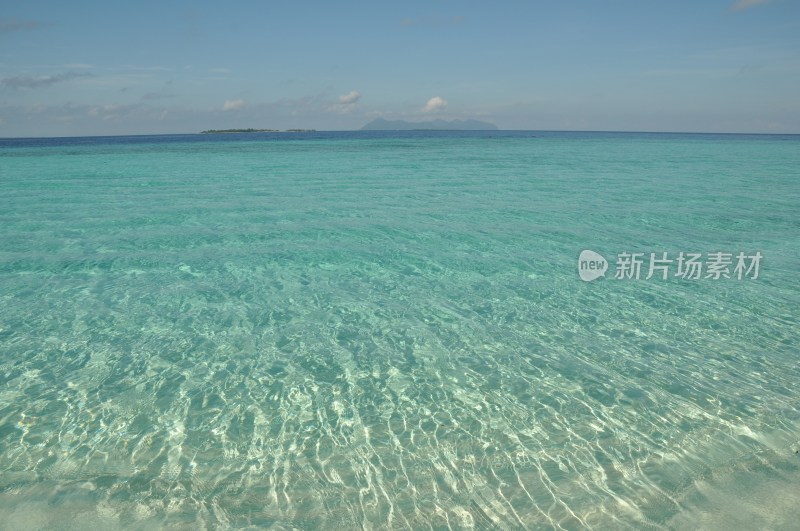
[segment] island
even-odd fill
[[[288,129],[283,131],[275,129],[260,129],[249,128],[245,129],[225,129],[219,130],[213,129],[201,131],[201,134],[219,134],[242,133],[262,133],[267,132],[271,133],[282,132],[315,132],[315,129]]]
[[[361,131],[401,131],[424,130],[498,130],[497,126],[487,122],[471,119],[463,120],[457,119],[450,121],[439,119],[430,121],[410,122],[403,120],[395,120],[391,121],[382,118],[378,118],[361,127]]]

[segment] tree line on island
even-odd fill
[[[488,122],[471,119],[444,120],[440,119],[425,121],[388,120],[381,118],[377,118],[362,127],[360,131],[409,131],[432,130],[449,131],[456,130],[467,131],[471,130],[482,131],[498,130],[497,126]],[[200,132],[204,134],[243,133],[311,132],[316,129],[288,129],[284,130],[247,128],[245,129],[211,129]]]

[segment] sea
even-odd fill
[[[0,529],[301,529],[617,529],[796,529],[800,508],[800,136],[518,131],[410,131],[261,133],[0,140]]]

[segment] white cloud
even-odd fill
[[[351,113],[356,109],[358,101],[361,99],[362,95],[359,91],[354,90],[349,93],[340,96],[338,102],[330,105],[326,108],[327,112],[342,114],[347,114]]]
[[[359,101],[361,97],[361,93],[357,91],[351,91],[350,93],[340,96],[339,101],[341,104],[346,105],[354,104]]]
[[[767,3],[772,0],[738,0],[730,7],[734,11],[741,11],[758,5]]]
[[[447,106],[447,101],[442,98],[438,96],[435,96],[428,100],[428,101],[423,109],[424,112],[434,112],[444,108]]]
[[[237,110],[243,108],[247,102],[241,99],[236,99],[234,100],[229,100],[225,101],[222,110],[225,111]]]

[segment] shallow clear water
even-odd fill
[[[495,133],[341,133],[0,141],[0,528],[134,528],[271,527],[276,529],[651,528],[787,528],[796,516],[800,470],[800,346],[800,136]],[[614,280],[614,258],[621,252],[762,252],[759,278]],[[584,248],[600,252],[611,264],[606,278],[584,283],[578,276],[577,257]]]

